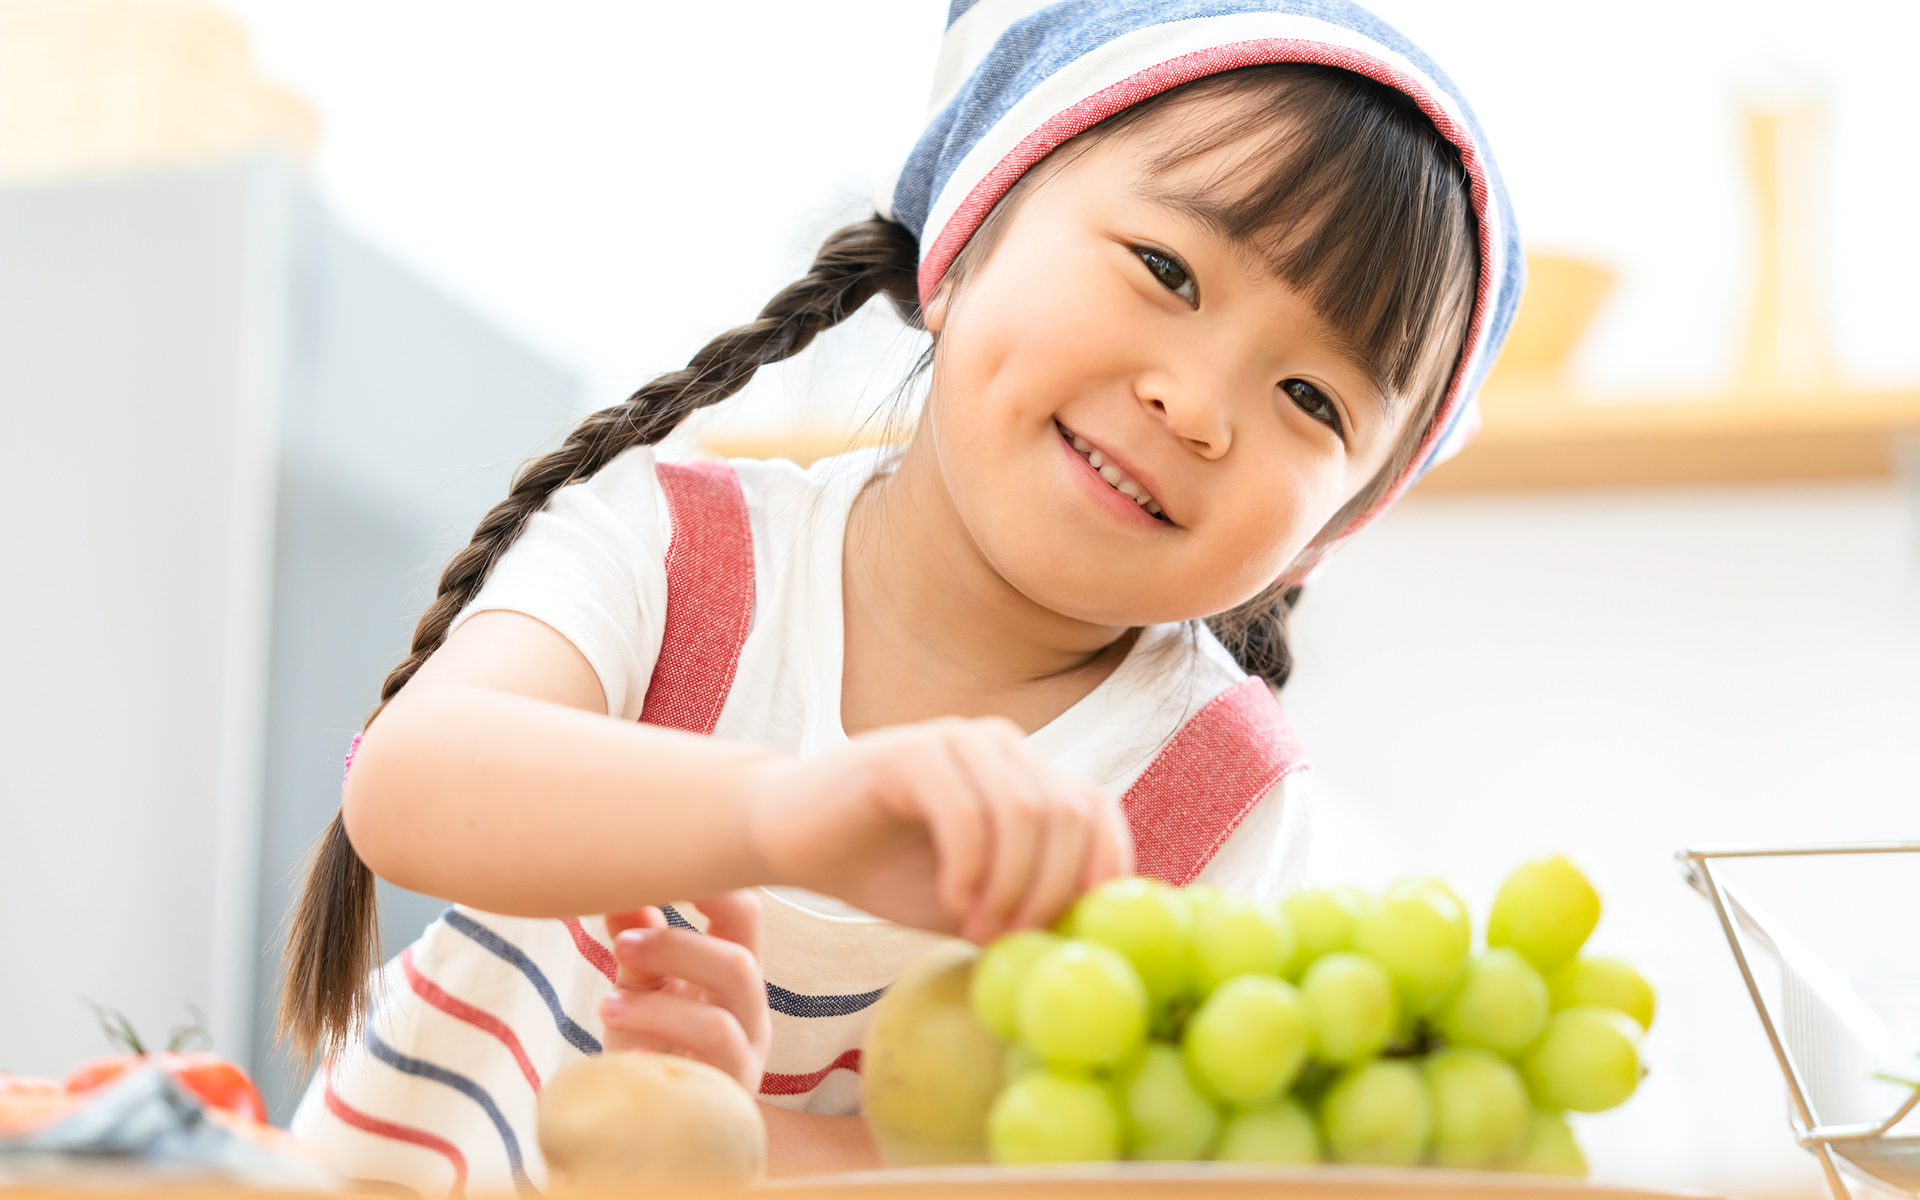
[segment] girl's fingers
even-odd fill
[[[1089,789],[1090,797],[1103,817],[1100,833],[1086,862],[1086,876],[1081,885],[1081,891],[1087,890],[1110,877],[1133,875],[1135,862],[1132,831],[1118,803],[1101,793]]]
[[[617,938],[619,934],[630,928],[650,929],[665,928],[668,924],[661,909],[654,906],[647,906],[640,909],[619,913],[610,913],[604,918],[610,938]]]
[[[599,1011],[604,1029],[603,1050],[608,1052],[629,1051],[644,1051],[667,1054],[677,1053],[677,1048],[669,1043],[641,1033],[627,1030],[617,1023],[624,1011],[623,1005],[626,997],[647,994],[634,992],[616,991],[601,1000]]]
[[[714,1066],[736,1079],[752,1095],[759,1093],[762,1060],[756,1054],[745,1031],[731,1013],[713,1005],[663,993],[617,990],[603,1000],[599,1009],[609,1032],[617,1028],[623,1036],[640,1039]]]
[[[752,889],[738,889],[694,902],[694,907],[708,918],[707,934],[742,946],[757,960],[761,957],[763,916],[759,898]]]
[[[1019,759],[1016,729],[1001,730],[985,722],[975,724],[958,745],[962,765],[986,815],[990,841],[990,863],[986,877],[971,901],[962,925],[963,935],[981,944],[1005,929],[1011,916],[1030,892],[1033,874],[1045,851],[1044,842],[1049,831],[1048,802],[1040,783]]]
[[[951,736],[964,723],[947,721],[948,737],[906,743],[912,751],[895,759],[880,786],[893,794],[894,805],[909,808],[908,816],[925,827],[934,850],[936,866],[936,893],[942,909],[957,923],[964,920],[981,885],[989,853],[989,833],[981,805],[951,745]]]
[[[770,1027],[764,983],[757,959],[741,944],[685,930],[669,929],[622,934],[616,945],[622,970],[631,969],[642,978],[670,978],[689,984],[693,994],[676,996],[677,988],[667,991],[665,998],[705,1003],[725,1011],[756,1045],[770,1042]],[[628,994],[664,994],[657,991]],[[630,990],[617,988],[616,995]]]
[[[1008,924],[1015,927],[1050,927],[1080,891],[1093,843],[1104,835],[1106,822],[1071,789],[1047,808],[1043,858],[1037,863],[1021,905]]]
[[[670,981],[641,974],[624,960],[621,952],[622,938],[631,931],[647,932],[667,928],[667,922],[660,908],[649,906],[638,910],[607,915],[605,919],[613,944],[613,955],[616,966],[615,987],[636,989],[657,988],[667,985]]]

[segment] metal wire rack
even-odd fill
[[[1920,841],[1814,845],[1741,845],[1682,850],[1677,856],[1687,866],[1689,882],[1712,903],[1788,1088],[1790,1121],[1796,1141],[1818,1159],[1835,1200],[1854,1200],[1841,1164],[1896,1190],[1920,1196],[1920,1134],[1895,1132],[1920,1103],[1920,1088],[1880,1118],[1860,1115],[1884,1111],[1886,1088],[1870,1094],[1867,1087],[1886,1058],[1872,1035],[1877,1023],[1844,976],[1827,965],[1715,867],[1726,860],[1861,855],[1920,854]],[[1896,914],[1884,906],[1860,919],[1896,920]],[[1763,988],[1755,973],[1757,964],[1779,986]],[[1920,971],[1920,945],[1912,951],[1915,969]]]

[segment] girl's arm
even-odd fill
[[[880,916],[984,940],[1010,926],[1050,923],[1080,889],[1131,867],[1131,847],[1117,805],[1100,791],[1067,778],[1028,752],[1018,728],[1001,720],[945,720],[878,731],[818,759],[800,760],[768,750],[607,718],[597,677],[580,653],[554,630],[533,618],[505,611],[480,613],[461,625],[381,714],[361,745],[342,803],[347,830],[357,852],[376,873],[404,887],[505,914],[552,917],[627,910],[754,884],[791,884],[838,896]]]
[[[768,1176],[775,1178],[802,1175],[837,1173],[882,1168],[883,1163],[862,1116],[832,1116],[795,1112],[761,1101],[761,1109],[768,1135]]]
[[[460,626],[381,713],[358,750],[343,796],[343,818],[355,850],[375,873],[409,889],[512,915],[555,917],[621,911],[760,881],[741,819],[750,770],[774,756],[763,749],[607,718],[598,678],[579,651],[550,627],[521,613],[480,612]]]

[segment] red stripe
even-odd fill
[[[1466,351],[1434,420],[1406,470],[1378,503],[1354,517],[1340,536],[1345,537],[1370,521],[1412,484],[1422,464],[1464,400],[1466,366],[1481,349],[1495,289],[1494,239],[1490,221],[1492,192],[1482,156],[1469,131],[1413,77],[1383,61],[1353,49],[1305,39],[1256,39],[1184,54],[1134,74],[1057,113],[1028,135],[970,191],[929,246],[917,277],[922,303],[927,303],[948,267],[991,209],[1022,175],[1063,143],[1115,113],[1196,78],[1248,66],[1285,62],[1306,62],[1345,68],[1406,93],[1460,152],[1470,179],[1470,195],[1477,219],[1481,261],[1476,299],[1465,341]]]
[[[851,1049],[844,1052],[825,1068],[805,1074],[783,1074],[768,1072],[763,1074],[759,1090],[761,1095],[776,1096],[803,1095],[818,1087],[831,1072],[843,1069],[858,1073],[861,1069],[861,1049]]]
[[[617,979],[617,968],[610,951],[589,934],[578,919],[568,918],[564,922],[579,953],[611,982]]]
[[[1134,838],[1136,872],[1182,887],[1191,882],[1255,806],[1289,773],[1305,764],[1304,756],[1264,680],[1252,677],[1220,694],[1185,723],[1120,800]]]
[[[668,598],[660,651],[647,689],[640,722],[701,734],[712,734],[733,682],[741,650],[751,627],[754,602],[754,557],[748,510],[737,474],[726,463],[705,462],[687,465],[659,464],[655,470],[670,510],[672,533],[665,560]]]
[[[324,1087],[324,1098],[329,1111],[342,1122],[370,1134],[422,1147],[440,1153],[450,1162],[454,1173],[454,1181],[450,1195],[456,1198],[463,1195],[467,1177],[467,1165],[463,1155],[454,1144],[428,1132],[382,1120],[352,1108],[334,1090],[330,1069]]]
[[[412,947],[402,950],[400,961],[412,990],[435,1008],[493,1035],[509,1050],[533,1091],[537,1094],[541,1091],[541,1081],[520,1041],[510,1027],[493,1015],[449,994],[418,971],[413,960]]]

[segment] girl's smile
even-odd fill
[[[1059,432],[1062,443],[1087,468],[1074,474],[1089,481],[1086,485],[1097,501],[1116,513],[1122,521],[1134,526],[1164,527],[1172,524],[1149,486],[1124,465],[1119,455],[1111,448],[1098,446],[1056,421],[1054,426]]]

